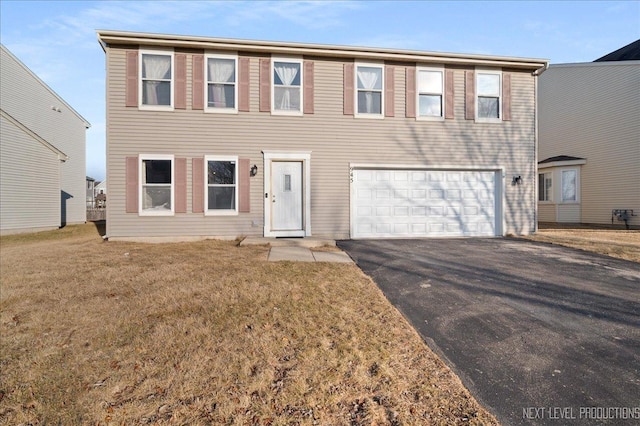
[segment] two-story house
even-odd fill
[[[531,233],[536,229],[536,78],[547,65],[547,60],[328,45],[258,41],[98,30],[98,38],[106,54],[107,130],[107,179],[110,185],[106,235],[111,239],[164,240],[247,236],[287,237],[321,236],[337,238],[488,236]]]
[[[89,122],[84,118],[3,45],[0,45],[0,229],[1,235],[55,229],[68,224],[84,223],[86,219],[86,194],[85,190],[86,156],[86,131],[90,126]]]
[[[629,44],[592,62],[551,65],[540,79],[539,152],[539,221],[551,223],[576,223],[623,226],[640,228],[640,39]]]

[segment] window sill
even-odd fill
[[[476,118],[475,121],[477,123],[489,123],[496,124],[501,123],[504,121],[502,119],[498,118]]]
[[[205,210],[204,215],[207,216],[238,216],[238,211],[236,210]]]
[[[155,217],[162,216],[173,216],[176,214],[172,211],[167,212],[161,211],[139,211],[139,216]]]
[[[296,111],[280,110],[276,110],[272,109],[271,114],[271,115],[288,116],[302,116],[304,115],[302,111]]]
[[[139,110],[144,111],[174,111],[174,107],[172,106],[163,106],[143,105],[139,105]]]
[[[354,118],[365,119],[383,119],[386,117],[382,114],[374,114],[360,113],[356,113],[355,115],[354,113]]]
[[[416,121],[424,121],[439,122],[443,122],[445,121],[444,117],[426,116],[416,116]]]
[[[238,110],[235,108],[214,108],[208,107],[204,109],[205,114],[206,113],[219,114],[238,114]]]

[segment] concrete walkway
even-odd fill
[[[312,262],[354,263],[348,254],[342,251],[313,251],[312,248],[325,247],[336,247],[335,240],[314,237],[302,238],[278,238],[256,237],[246,237],[240,244],[241,246],[252,245],[269,245],[271,247],[268,258],[269,261],[289,261]]]

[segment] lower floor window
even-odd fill
[[[172,156],[161,156],[155,157],[141,156],[141,203],[140,207],[141,213],[156,214],[173,214],[173,160]]]
[[[214,214],[233,214],[237,213],[237,157],[206,157],[207,168],[206,179],[206,192],[205,196],[206,204],[206,212]]]
[[[562,170],[562,202],[568,202],[577,201],[577,170]]]
[[[539,201],[551,201],[551,192],[552,182],[551,173],[540,173],[538,176],[539,180],[539,184],[538,188],[539,194]]]

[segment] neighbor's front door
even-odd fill
[[[272,231],[299,231],[303,230],[303,188],[302,179],[303,163],[300,161],[274,161],[270,164],[272,173],[271,178],[272,191],[271,200],[271,218],[272,222],[271,227]]]

